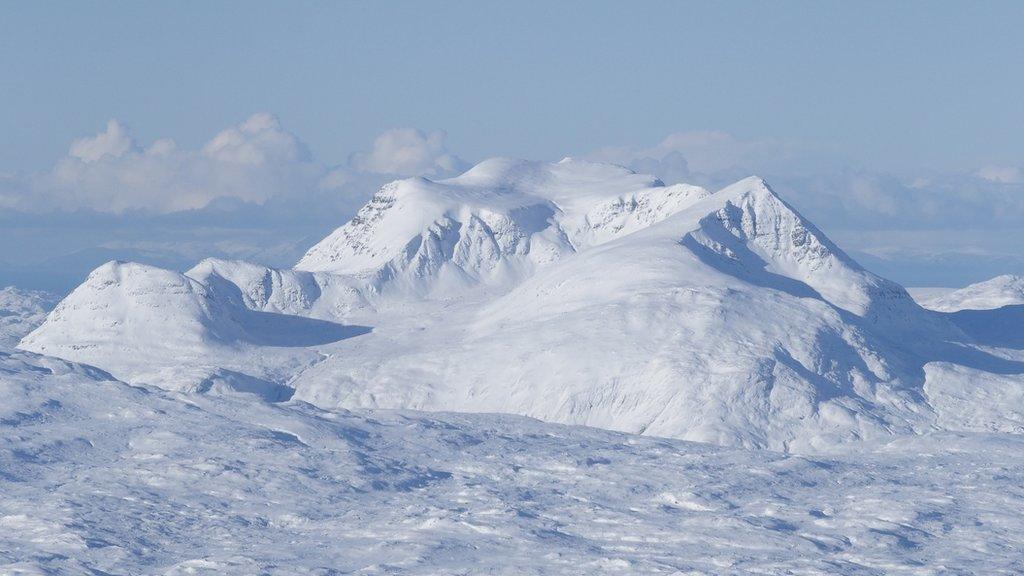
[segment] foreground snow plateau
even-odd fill
[[[30,353],[0,351],[0,519],[0,574],[719,574],[723,573],[862,574],[1018,573],[1024,569],[1024,484],[1023,437],[1003,434],[941,433],[847,446],[843,452],[810,457],[736,449],[544,423],[522,417],[398,411],[324,411],[301,402],[266,403],[251,395],[194,395],[126,385],[97,370]]]

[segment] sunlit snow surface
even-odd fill
[[[1019,278],[1004,277],[949,293],[922,308],[901,287],[862,268],[757,177],[715,192],[662,182],[617,167],[567,160],[552,165],[494,159],[448,181],[410,179],[385,186],[354,218],[310,250],[294,269],[276,270],[241,262],[207,259],[185,273],[114,261],[98,268],[48,315],[47,295],[6,289],[0,297],[0,574],[947,574],[1024,573],[1024,297]]]
[[[324,412],[302,403],[268,404],[250,396],[182,395],[105,380],[102,373],[19,351],[0,356],[0,530],[0,573],[145,574],[437,574],[914,573],[1017,573],[1024,569],[1024,459],[1024,439],[1014,435],[941,434],[845,448],[843,454],[808,457],[727,448],[543,423],[521,417],[400,412]]]
[[[956,312],[964,310],[988,310],[1008,306],[1016,306],[1024,304],[1024,277],[1008,275],[1003,275],[986,281],[973,284],[958,290],[924,289],[919,290],[921,305],[930,309],[943,312]]]

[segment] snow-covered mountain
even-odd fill
[[[485,161],[457,178],[436,182],[420,178],[399,181],[385,186],[351,220],[308,251],[295,267],[300,270],[366,277],[373,292],[399,292],[446,297],[463,288],[495,287],[507,290],[538,270],[586,247],[601,244],[659,221],[708,194],[703,188],[684,185],[666,187],[653,177],[639,175],[615,166],[567,160],[554,164],[497,159]]]
[[[791,449],[823,448],[837,442],[946,428],[1008,430],[1021,423],[1014,408],[984,405],[987,397],[1015,398],[1023,385],[1024,360],[978,340],[959,323],[917,306],[904,289],[863,269],[758,178],[748,178],[715,193],[683,184],[670,186],[619,167],[571,160],[552,164],[494,159],[450,180],[409,179],[386,185],[354,218],[308,251],[293,270],[274,270],[243,263],[206,260],[185,274],[114,263],[98,270],[21,343],[22,348],[99,366],[128,381],[189,390],[212,390],[210,378],[221,378],[225,390],[279,390],[264,397],[293,397],[326,408],[393,408],[515,413],[550,421],[726,444]],[[966,371],[987,380],[985,392],[949,385]],[[963,405],[970,405],[976,416],[962,419]]]
[[[384,347],[370,340],[354,342],[351,354],[336,354],[301,374],[293,383],[297,397],[324,406],[355,408],[363,406],[521,413],[546,420],[721,443],[805,449],[838,441],[926,429],[940,419],[923,396],[925,361],[952,359],[942,341],[958,331],[919,308],[900,287],[865,271],[755,178],[745,180],[693,203],[649,227],[580,252],[544,269],[469,315],[455,307],[444,310],[443,319],[424,330],[412,328]],[[902,344],[897,339],[910,333],[915,342]]]
[[[972,284],[963,288],[921,299],[921,304],[926,308],[943,312],[955,312],[963,310],[987,310],[1016,305],[1024,305],[1024,277],[1009,275],[1002,275],[983,282]]]

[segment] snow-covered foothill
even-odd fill
[[[273,400],[290,397],[291,389],[284,385],[292,373],[320,359],[313,346],[358,335],[367,329],[304,317],[254,310],[215,292],[216,287],[203,284],[183,274],[137,263],[110,262],[94,270],[87,279],[51,311],[43,324],[20,342],[21,349],[104,367],[119,378],[134,383],[148,383],[178,390],[197,391],[232,388],[260,394]]]
[[[983,282],[975,283],[960,289],[924,296],[921,300],[921,304],[926,308],[942,312],[955,312],[963,310],[989,310],[1007,306],[1024,305],[1024,277],[1011,275],[1002,275]]]

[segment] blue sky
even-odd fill
[[[165,2],[6,2],[0,32],[4,100],[0,164],[4,170],[44,168],[76,137],[94,132],[113,116],[128,122],[142,139],[172,137],[184,144],[199,144],[213,131],[261,111],[273,112],[321,157],[339,161],[387,128],[408,126],[447,130],[453,149],[541,158],[583,152],[605,145],[646,145],[681,130],[715,129],[744,138],[771,139],[822,149],[839,162],[882,169],[969,168],[1024,161],[1024,141],[1013,127],[1024,126],[1024,81],[1021,66],[1020,22],[1024,22],[1024,4],[1017,2],[812,2],[443,2]]]
[[[750,172],[763,174],[851,252],[907,283],[958,284],[998,271],[1024,271],[1024,257],[1007,248],[1024,208],[1024,51],[1020,38],[1022,2],[791,2],[397,2],[2,2],[0,25],[0,208],[7,223],[33,229],[0,233],[0,262],[24,267],[42,264],[12,255],[46,224],[17,214],[57,211],[83,213],[78,228],[88,228],[90,213],[115,214],[124,227],[135,229],[141,219],[241,202],[254,220],[294,225],[296,249],[311,236],[348,215],[379,181],[412,174],[443,175],[494,154],[551,160],[571,155],[617,162],[672,178],[713,185]],[[124,237],[108,222],[108,237],[90,230],[88,241],[55,242],[43,259],[76,259],[70,245],[105,255],[138,255],[143,232]],[[330,219],[317,209],[305,227],[293,204],[331,203]],[[197,245],[196,252],[246,240],[230,230],[213,245]],[[250,249],[234,255],[257,258],[266,247]]]

